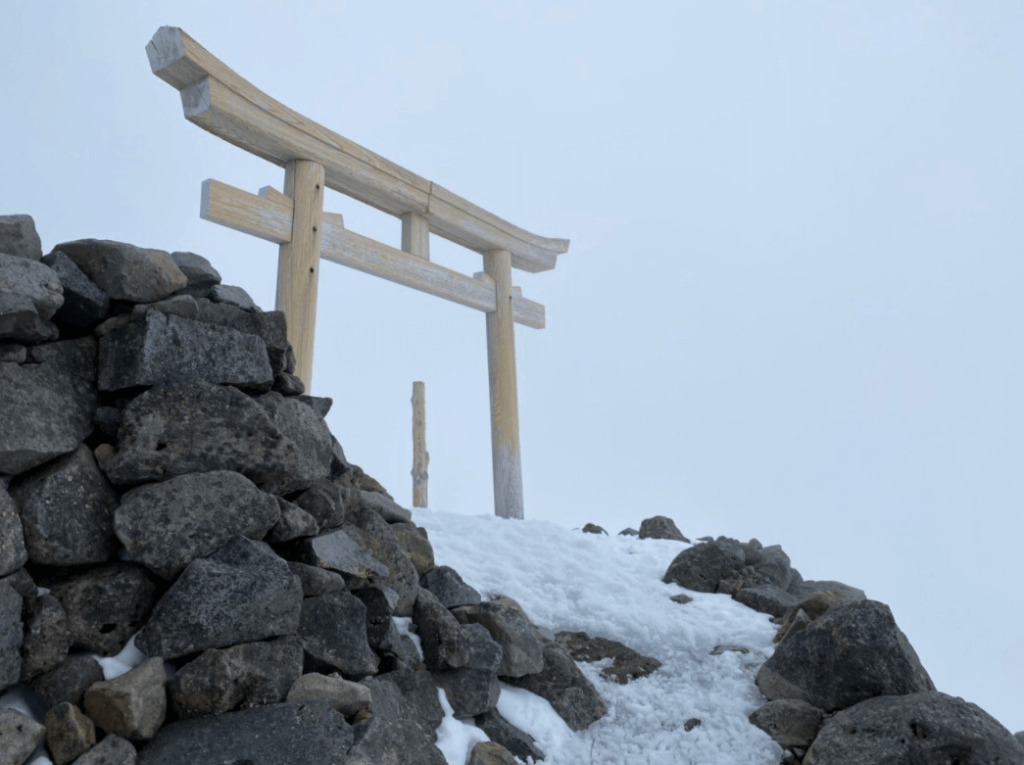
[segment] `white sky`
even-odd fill
[[[1024,436],[1021,282],[1024,186],[1024,6],[1016,2],[535,2],[31,2],[6,0],[0,60],[0,212],[33,214],[47,251],[61,241],[90,236],[202,253],[267,309],[274,302],[275,247],[198,219],[200,181],[211,177],[251,191],[282,181],[284,173],[184,121],[177,92],[151,74],[143,48],[160,24],[178,25],[257,86],[312,119],[532,231],[573,241],[554,271],[519,278],[526,296],[547,305],[548,329],[517,331],[526,515],[573,527],[593,520],[613,532],[653,514],[672,515],[686,535],[723,534],[782,544],[806,577],[846,580],[889,604],[940,689],[979,703],[1012,730],[1024,729],[1024,610],[1020,601]],[[492,506],[484,320],[481,314],[327,263],[322,270],[314,392],[336,399],[329,421],[351,458],[409,503],[411,382],[427,381],[431,506],[460,513],[484,513]],[[354,230],[398,245],[399,223],[335,194],[327,203]],[[434,259],[470,274],[482,269],[478,255],[434,241]]]

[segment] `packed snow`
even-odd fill
[[[747,720],[750,713],[765,701],[753,683],[757,670],[771,652],[775,629],[768,618],[722,595],[695,593],[660,581],[671,560],[688,545],[672,541],[586,534],[541,521],[500,519],[493,516],[466,516],[417,508],[413,520],[428,531],[438,565],[450,565],[486,598],[504,594],[518,602],[536,625],[554,632],[569,630],[617,640],[663,663],[653,674],[621,686],[600,676],[604,663],[580,664],[584,674],[593,682],[608,705],[608,713],[583,732],[573,732],[543,698],[503,683],[497,709],[506,719],[531,734],[546,755],[546,765],[778,765],[782,750]],[[437,745],[450,765],[464,765],[475,742],[488,740],[481,730],[455,718],[443,690],[438,695],[446,716],[438,730]],[[119,656],[101,660],[106,680],[122,674],[145,658],[131,640]],[[20,686],[0,699],[0,707],[11,707],[38,717]],[[419,643],[410,619],[395,619],[399,629]],[[41,747],[28,765],[52,765]],[[680,605],[670,597],[686,591],[694,600]],[[712,656],[715,646],[744,647],[748,652],[728,650]]]
[[[748,721],[748,715],[765,701],[753,682],[758,668],[772,652],[775,628],[767,618],[723,595],[695,593],[660,581],[671,560],[688,545],[673,541],[586,534],[541,521],[475,517],[417,509],[413,520],[428,531],[438,565],[449,565],[486,597],[502,594],[516,600],[538,626],[554,631],[571,630],[616,640],[663,663],[651,676],[620,685],[600,677],[601,663],[580,665],[609,706],[607,715],[582,732],[572,732],[546,701],[522,689],[503,685],[497,709],[505,718],[534,736],[550,765],[645,763],[656,765],[778,765],[782,750]],[[450,765],[464,765],[468,751],[477,738],[468,735],[460,747],[452,744],[453,733],[446,717],[444,753]],[[716,646],[743,646],[749,653],[729,650],[711,655]],[[671,596],[685,592],[694,600],[684,605],[673,602]],[[695,718],[702,722],[687,732],[683,725]]]

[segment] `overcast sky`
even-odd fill
[[[1024,271],[1024,5],[1018,2],[556,2],[67,2],[6,0],[0,60],[0,212],[33,214],[46,251],[62,241],[93,236],[203,254],[268,310],[273,307],[277,247],[198,219],[200,182],[211,177],[252,192],[283,181],[283,170],[246,154],[184,120],[177,92],[150,73],[144,46],[161,24],[179,26],[256,86],[319,123],[535,233],[572,240],[554,272],[516,276],[526,296],[547,306],[547,329],[516,329],[526,514],[574,527],[593,520],[613,533],[655,514],[671,515],[689,537],[723,534],[781,544],[806,578],[843,579],[889,605],[940,689],[976,702],[1013,730],[1024,729],[1024,608],[1021,600],[1024,491],[1024,317],[1020,297]],[[468,514],[491,513],[490,443],[484,315],[329,263],[322,270],[313,392],[335,398],[329,421],[350,458],[411,503],[411,382],[426,381],[431,507]],[[398,246],[399,222],[332,192],[325,205],[354,230]],[[482,269],[479,255],[433,240],[434,260],[471,274]]]

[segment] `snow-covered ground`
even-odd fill
[[[428,510],[415,510],[414,521],[428,530],[438,564],[450,565],[485,596],[502,594],[517,600],[536,624],[554,630],[585,630],[589,635],[615,639],[663,663],[654,674],[622,686],[600,677],[601,664],[581,665],[608,704],[609,714],[581,733],[571,731],[544,700],[518,688],[503,686],[498,709],[507,719],[532,734],[545,752],[548,765],[614,764],[683,765],[778,765],[781,749],[746,719],[764,700],[753,682],[758,668],[771,653],[774,628],[768,618],[724,596],[688,592],[694,600],[682,606],[669,599],[684,589],[660,582],[665,570],[684,545],[678,542],[586,534],[536,520],[509,521],[491,516],[472,517]],[[441,747],[451,765],[462,765],[478,730],[461,730],[454,720],[446,720],[441,732]],[[748,654],[731,651],[710,655],[717,644],[748,647]],[[702,723],[686,732],[683,724],[693,717]]]
[[[777,765],[782,750],[746,719],[764,701],[753,681],[758,668],[771,653],[774,628],[768,618],[723,596],[689,592],[694,601],[681,606],[669,598],[685,590],[660,581],[670,562],[686,545],[677,542],[587,534],[535,520],[510,521],[490,516],[469,516],[417,509],[413,520],[428,530],[437,563],[453,567],[485,597],[503,594],[516,600],[536,624],[554,631],[583,630],[592,636],[614,639],[663,663],[656,673],[623,686],[600,677],[601,663],[581,666],[608,704],[608,714],[583,732],[572,732],[543,698],[504,684],[497,708],[503,716],[535,737],[551,765]],[[448,714],[438,731],[438,745],[451,765],[464,765],[473,743],[487,738],[479,729],[454,719],[442,691],[441,701]],[[107,680],[121,674],[145,658],[131,643],[120,656],[102,661]],[[0,707],[10,706],[30,713],[25,699],[13,692],[0,699]],[[743,646],[750,652],[727,651],[712,656],[716,645]],[[53,765],[40,751],[29,765]],[[701,724],[686,732],[683,724],[696,717]],[[408,632],[411,620],[402,619],[399,627]]]

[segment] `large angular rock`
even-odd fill
[[[73,452],[92,429],[92,420],[96,405],[95,377],[96,373],[96,345],[94,339],[87,337],[42,345],[31,349],[29,363],[21,364],[0,363],[0,448],[0,473],[15,475],[42,464],[57,456]]]
[[[32,216],[19,214],[17,215],[0,215],[0,253],[4,253],[21,258],[38,261],[42,257],[41,243]]]
[[[49,710],[44,719],[47,745],[54,765],[67,765],[83,754],[96,743],[96,732],[94,723],[77,706],[64,702]]]
[[[403,547],[407,556],[416,569],[418,575],[422,576],[432,570],[435,566],[434,553],[425,530],[412,523],[390,523],[390,529]]]
[[[413,619],[420,639],[427,668],[433,671],[439,671],[467,667],[496,673],[502,659],[502,649],[480,624],[463,624],[428,591],[421,590],[415,604]]]
[[[178,721],[164,727],[139,753],[138,765],[196,765],[200,763],[270,765],[352,765],[346,754],[353,741],[352,729],[342,716],[325,704],[298,704],[285,702],[209,717]]]
[[[54,669],[66,660],[71,643],[71,636],[68,618],[58,600],[50,594],[43,594],[22,609],[25,613],[24,636],[22,647],[22,681],[28,681],[37,676]]]
[[[104,656],[112,656],[119,653],[132,635],[138,630],[151,611],[156,597],[156,589],[153,582],[141,567],[129,565],[115,565],[92,570],[51,585],[51,592],[60,602],[68,617],[73,647],[94,651]]]
[[[137,755],[135,747],[125,739],[115,734],[108,734],[103,740],[75,761],[73,765],[136,765]]]
[[[250,312],[225,303],[216,303],[199,297],[196,301],[198,312],[196,320],[232,328],[240,332],[259,336],[266,345],[270,362],[275,374],[294,371],[294,356],[287,338],[286,324],[284,314],[278,311],[270,312]]]
[[[820,729],[824,716],[822,711],[804,701],[795,699],[779,699],[765,703],[749,716],[750,722],[765,732],[784,749],[801,748],[806,749],[814,739]]]
[[[447,566],[438,566],[421,577],[421,585],[428,590],[446,607],[451,609],[463,606],[472,606],[481,602],[481,596],[475,589],[465,583],[457,571]]]
[[[44,741],[46,736],[46,728],[31,718],[13,709],[3,708],[0,713],[0,761],[6,765],[21,765],[29,760],[36,747]]]
[[[7,582],[0,582],[0,695],[7,688],[19,681],[21,674],[21,656],[20,652],[23,640],[22,625],[22,597]]]
[[[976,705],[935,691],[899,696],[884,696],[863,701],[827,719],[804,758],[805,765],[902,765],[906,763],[934,763],[966,765],[988,765],[1024,762],[1024,753],[1010,732]]]
[[[735,600],[751,608],[756,611],[778,617],[785,616],[789,609],[798,603],[798,599],[783,589],[774,584],[769,583],[740,589],[732,596]]]
[[[156,606],[151,618],[136,639],[136,646],[148,655],[173,659],[210,648],[218,648],[297,633],[301,607],[301,584],[282,559],[278,557],[265,545],[236,536],[210,557],[198,559],[189,564]]]
[[[680,552],[670,564],[662,580],[666,583],[674,583],[691,590],[709,593],[718,592],[720,581],[736,577],[743,567],[743,563],[725,552],[715,543],[701,543]]]
[[[755,571],[767,577],[770,583],[785,591],[793,582],[795,573],[791,566],[790,558],[779,545],[772,545],[758,549],[753,565]]]
[[[307,673],[297,678],[287,694],[287,700],[295,703],[326,702],[334,709],[348,718],[371,707],[371,691],[366,685],[346,680],[336,675],[325,675],[318,673]]]
[[[456,718],[473,718],[495,709],[500,693],[500,684],[496,674],[491,670],[462,667],[434,673],[434,679],[438,686],[443,690]]]
[[[178,267],[187,278],[187,291],[193,291],[208,288],[221,283],[221,276],[208,259],[195,253],[178,251],[171,253],[171,258]]]
[[[0,484],[0,576],[5,576],[20,569],[28,561],[28,555],[24,539],[23,527],[16,505],[2,484]]]
[[[48,321],[62,304],[64,300],[61,282],[57,274],[45,264],[38,261],[17,257],[0,252],[0,340],[31,343],[53,339],[56,335],[55,328]]]
[[[685,537],[671,518],[664,516],[656,516],[642,520],[638,536],[641,539],[662,539],[678,541],[689,543],[690,540]]]
[[[329,452],[322,464],[310,456],[306,437],[299,445],[290,435],[301,428],[291,422],[285,433],[268,413],[267,408],[235,388],[200,382],[188,382],[155,386],[135,399],[124,409],[119,434],[119,450],[106,465],[106,472],[113,483],[122,485],[161,480],[179,475],[217,470],[233,470],[241,473],[272,493],[305,488],[327,475],[330,468]],[[276,409],[282,421],[288,407],[282,405]],[[312,413],[308,407],[296,402],[299,411]],[[317,430],[327,426],[320,420],[315,423]]]
[[[303,655],[302,645],[296,637],[290,636],[267,641],[237,645],[224,649],[209,649],[180,669],[169,682],[168,689],[173,708],[179,717],[187,718],[224,713],[228,711],[284,701],[287,694],[302,673]]]
[[[216,384],[227,384],[256,389],[268,390],[274,380],[264,341],[259,336],[239,332],[233,329],[156,311],[148,311],[139,319],[102,337],[99,343],[99,390],[112,391],[160,383],[199,380]]]
[[[97,465],[92,451],[83,444],[75,452],[23,476],[12,485],[12,494],[20,509],[26,544],[30,558],[34,563],[58,566],[69,566],[106,562],[117,549],[113,526],[113,516],[118,497]]]
[[[375,512],[360,508],[348,515],[352,523],[346,523],[343,528],[360,546],[369,555],[385,564],[388,570],[387,576],[378,582],[395,591],[399,595],[394,614],[403,617],[411,615],[415,601],[420,590],[419,581],[419,573],[407,554],[405,548],[387,523]]]
[[[140,248],[129,244],[104,240],[86,239],[60,244],[55,248],[66,255],[101,289],[112,299],[143,303],[155,302],[188,285],[188,279],[175,263],[169,253],[160,250]]]
[[[576,665],[567,650],[556,642],[542,639],[544,662],[544,669],[539,673],[518,678],[509,678],[508,683],[530,691],[548,700],[556,712],[573,730],[582,731],[606,713],[607,707],[601,696]]]
[[[389,575],[390,571],[388,567],[371,555],[364,551],[360,544],[344,530],[339,529],[319,536],[302,540],[299,554],[302,561],[308,565],[338,572],[340,574],[367,580],[385,580]]]
[[[108,296],[93,283],[77,265],[61,252],[56,251],[43,258],[43,262],[57,274],[63,290],[64,301],[54,316],[55,320],[76,327],[92,327],[106,319],[110,312],[110,301]]]
[[[528,618],[519,605],[509,598],[498,597],[489,601],[458,609],[453,613],[462,624],[478,624],[484,627],[501,648],[501,661],[497,668],[497,675],[504,677],[517,677],[542,671],[544,664],[542,647]]]
[[[87,689],[84,695],[84,707],[90,718],[106,731],[134,741],[146,740],[153,737],[164,721],[167,709],[167,700],[164,685],[167,680],[163,662],[160,658],[152,658],[113,680],[98,682]]]
[[[360,491],[360,501],[363,508],[374,511],[384,520],[389,523],[399,523],[411,521],[412,516],[411,511],[400,506],[386,494],[375,491]]]
[[[827,712],[845,708],[873,696],[906,694],[934,690],[934,685],[906,638],[896,625],[888,605],[866,600],[834,607],[810,625],[782,641],[759,671],[756,679],[757,685],[768,699],[790,698],[801,699]]]
[[[358,679],[376,673],[380,661],[368,644],[366,621],[366,608],[360,600],[346,591],[328,594],[302,600],[299,634],[306,656],[306,668],[311,671],[336,670],[346,677]]]
[[[254,540],[261,540],[280,517],[280,507],[275,497],[260,490],[245,476],[233,471],[213,471],[179,476],[163,482],[140,486],[125,493],[114,515],[114,530],[133,560],[141,563],[164,579],[173,579],[193,560],[211,555],[233,537],[239,534]]]
[[[95,683],[104,680],[102,667],[92,656],[85,654],[76,654],[70,656],[59,666],[31,680],[29,684],[42,701],[46,710],[66,701],[79,707],[86,689]]]
[[[534,738],[508,721],[496,710],[492,710],[484,714],[477,716],[474,721],[477,726],[481,728],[494,743],[498,744],[510,753],[521,760],[538,762],[545,759],[545,753],[537,746]]]
[[[311,407],[293,397],[285,397],[274,390],[261,396],[257,400],[284,438],[294,445],[298,463],[294,477],[289,475],[271,483],[267,490],[281,494],[308,487],[329,476],[332,457],[332,443],[330,431],[322,417]]]
[[[345,765],[444,765],[445,758],[434,745],[436,730],[445,716],[438,699],[437,690],[428,673],[402,670],[366,679],[365,684],[370,691],[373,717],[356,725],[356,742]]]

